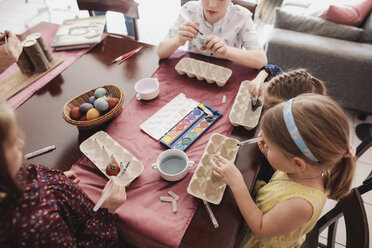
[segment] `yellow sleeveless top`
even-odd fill
[[[271,210],[274,206],[280,202],[293,198],[301,198],[310,202],[313,208],[313,213],[311,219],[302,226],[287,234],[268,238],[258,236],[249,231],[243,240],[239,247],[250,248],[254,247],[261,248],[289,248],[300,247],[305,238],[306,234],[314,227],[322,212],[326,199],[325,193],[321,191],[289,180],[287,174],[281,171],[276,171],[268,184],[265,185],[257,191],[256,204],[263,213],[264,214]]]

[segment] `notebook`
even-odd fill
[[[106,16],[96,16],[92,17],[86,18],[81,18],[66,20],[60,26],[51,44],[51,46],[55,51],[68,50],[86,48],[99,43],[103,32],[106,20]]]

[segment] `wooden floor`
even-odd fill
[[[0,0],[0,31],[8,29],[20,34],[41,21],[47,21],[60,24],[65,19],[80,17],[87,17],[89,13],[78,10],[75,0],[26,0],[8,0]],[[180,0],[136,0],[139,4],[140,18],[138,22],[140,41],[156,45],[162,40],[170,26],[177,15],[180,5]],[[263,13],[264,17],[260,20],[256,14],[255,22],[259,31],[261,41],[264,42],[271,28],[271,23],[273,19],[274,7],[280,5],[281,1],[275,0],[265,0]],[[372,169],[372,148],[358,160],[354,184],[358,185],[362,182]],[[108,23],[108,30],[111,32],[126,34],[123,15],[115,13],[108,13],[107,19]],[[361,142],[355,134],[354,129],[356,125],[363,122],[357,119],[358,113],[348,111],[351,128],[351,140],[352,144],[357,145]],[[364,196],[365,204],[370,224],[370,235],[372,232],[372,192]],[[338,247],[344,247],[346,242],[344,225],[341,221],[338,231],[337,241]],[[325,211],[331,208],[336,202],[328,200]],[[368,116],[366,122],[372,123],[372,116]],[[45,7],[47,3],[49,8]]]

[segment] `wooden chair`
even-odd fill
[[[131,17],[133,20],[134,39],[137,40],[139,39],[138,30],[136,21],[139,17],[138,7],[138,3],[133,0],[77,0],[77,3],[80,10],[88,10],[90,16],[93,16],[93,11],[113,11],[125,14],[127,16]]]
[[[319,219],[314,228],[306,235],[306,239],[300,248],[308,248],[321,247],[334,248],[338,221],[340,217],[344,216],[346,231],[346,248],[369,248],[369,234],[368,221],[363,200],[361,196],[372,189],[372,173],[371,171],[366,180],[358,187],[352,189],[349,195],[339,201],[336,206]],[[369,131],[369,136],[365,138],[357,148],[356,156],[359,157],[372,146],[372,127]],[[319,242],[319,235],[324,229],[328,228],[327,241],[326,245]]]

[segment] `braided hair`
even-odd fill
[[[270,108],[277,104],[290,99],[304,93],[313,93],[322,95],[326,95],[326,88],[323,81],[319,80],[304,69],[298,69],[285,73],[281,74],[271,79],[268,84],[265,94],[265,104],[267,108]]]

